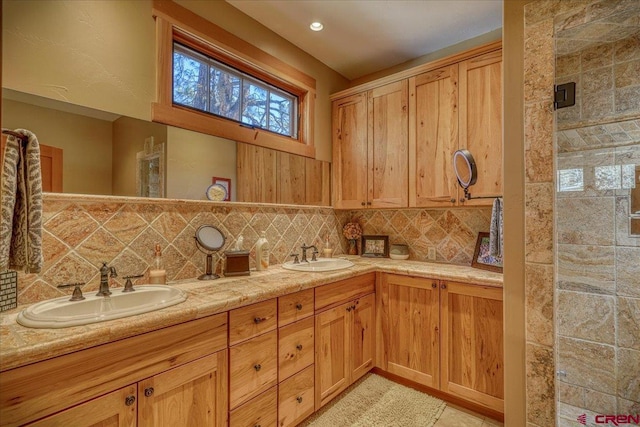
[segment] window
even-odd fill
[[[152,105],[152,119],[157,122],[293,154],[314,158],[313,123],[316,83],[315,79],[173,2],[153,1],[153,12],[156,22],[157,51],[156,100]]]
[[[174,43],[173,54],[173,103],[209,113],[245,124],[251,127],[263,129],[297,139],[297,96],[290,94],[271,85],[232,68],[214,59],[201,54],[178,43]]]

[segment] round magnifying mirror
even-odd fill
[[[476,183],[477,177],[477,173],[476,164],[472,155],[468,150],[461,149],[455,152],[453,156],[453,166],[459,185],[465,189]]]
[[[225,242],[225,237],[219,229],[210,225],[201,225],[196,232],[195,237],[198,249],[207,254],[205,273],[197,278],[200,280],[210,280],[219,278],[219,276],[213,272],[212,253],[217,251],[223,247]]]

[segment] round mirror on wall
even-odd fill
[[[213,261],[212,263],[213,254],[222,248],[225,243],[225,237],[219,229],[211,225],[201,225],[196,231],[195,235],[196,245],[198,249],[207,255],[205,273],[197,278],[200,280],[210,280],[219,278],[219,276],[213,272]]]
[[[459,185],[466,191],[468,187],[476,183],[477,177],[477,171],[476,164],[472,155],[468,150],[461,149],[454,152],[453,159],[453,166]]]

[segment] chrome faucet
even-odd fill
[[[95,296],[107,296],[111,295],[111,291],[109,289],[109,277],[117,277],[117,272],[114,266],[108,267],[106,262],[103,262],[102,266],[100,269],[100,285],[99,290]]]
[[[316,255],[318,254],[318,251],[316,246],[314,245],[308,246],[307,247],[305,242],[301,247],[302,251],[302,257],[300,261],[301,262],[309,262],[307,259],[307,255],[306,253],[307,249],[313,249],[311,262],[312,261],[317,261]]]

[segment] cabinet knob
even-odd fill
[[[364,202],[365,201],[361,202],[361,206],[365,206],[367,204]]]
[[[295,306],[297,310],[302,310],[303,307],[302,304],[298,303],[299,304],[295,304],[297,305]]]
[[[451,203],[455,203],[456,201],[456,199],[455,198],[451,198],[450,201]]]
[[[296,347],[297,350],[301,351],[303,348],[304,347],[300,344],[299,343]]]
[[[260,364],[256,364],[255,366],[254,364],[254,368],[256,372],[260,371],[261,367],[261,365]]]
[[[442,284],[441,287],[441,289],[446,289],[447,288],[446,284]]]
[[[369,201],[365,204],[369,205],[372,205],[372,202]]]
[[[459,199],[460,203],[463,203],[467,200],[465,198],[461,198]]]
[[[266,320],[266,318],[255,317],[254,319],[254,323],[257,324],[258,324]]]
[[[352,309],[352,307],[350,306],[346,308],[346,311],[350,312]]]
[[[149,388],[145,388],[144,393],[145,396],[148,397],[152,396],[154,392],[154,388],[152,387],[147,387]]]
[[[300,396],[299,395],[296,399],[298,403],[301,403],[303,400],[304,399]]]
[[[134,404],[136,399],[135,396],[131,395],[130,395],[125,398],[125,404],[126,406],[130,406]]]
[[[433,282],[431,286],[433,287],[431,288],[435,288],[433,289],[437,288],[437,283]]]
[[[256,425],[253,426],[255,427],[261,427],[261,425],[260,424],[256,424]]]

